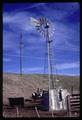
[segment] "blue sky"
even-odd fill
[[[19,43],[20,37],[20,33],[22,33],[24,46],[22,53],[23,73],[28,74],[39,73],[43,74],[44,72],[44,64],[46,61],[45,68],[45,73],[47,73],[48,72],[47,67],[47,57],[45,57],[45,51],[46,53],[45,44],[45,38],[37,32],[35,28],[32,24],[30,20],[31,16],[37,19],[41,17],[46,17],[51,23],[51,28],[54,32],[51,37],[53,41],[53,45],[54,61],[53,59],[54,65],[54,74],[55,72],[55,67],[57,71],[57,74],[68,75],[79,75],[80,73],[80,62],[79,58],[80,54],[80,7],[79,3],[75,2],[73,3],[71,2],[61,3],[57,2],[59,3],[30,3],[20,4],[22,3],[11,4],[5,3],[3,6],[3,72],[18,73],[20,72],[20,56]]]

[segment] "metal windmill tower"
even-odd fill
[[[50,39],[50,35],[49,31],[51,26],[50,25],[49,21],[45,18],[41,18],[37,20],[33,18],[31,18],[31,21],[36,28],[38,32],[39,31],[46,39],[47,45],[47,50],[48,64],[48,70],[49,84],[49,110],[50,110],[57,108],[58,108],[57,101],[57,93],[56,84],[56,80],[54,80],[53,69],[54,64],[53,66],[53,59],[52,61],[53,57],[52,44],[53,41]],[[55,89],[55,93],[54,91]],[[54,107],[55,105],[55,108]]]

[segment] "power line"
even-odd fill
[[[44,60],[48,58],[42,57],[44,58],[38,57],[26,56],[23,55],[22,57],[30,57],[36,59],[43,59]],[[19,58],[19,56],[15,55],[10,55],[6,54],[2,56],[10,56]]]

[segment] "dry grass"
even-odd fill
[[[48,77],[47,75],[43,76],[45,75],[23,75],[21,79],[20,76],[18,74],[14,74],[4,73],[3,76],[3,103],[6,103],[4,104],[8,103],[8,97],[19,97],[17,96],[21,97],[23,96],[25,98],[29,98],[31,96],[32,92],[38,88],[47,89],[48,87]],[[62,83],[63,88],[70,90],[71,86],[75,87],[74,88],[74,90],[78,90],[79,88],[80,82],[79,77],[75,76],[76,77],[64,76],[58,76],[58,80],[59,78],[61,85]]]

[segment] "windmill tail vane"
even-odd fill
[[[38,20],[32,17],[29,19],[31,19],[31,23],[35,26],[39,26],[43,25],[46,21],[46,19],[44,18],[39,18]]]
[[[40,26],[40,21],[32,17],[30,19],[32,24],[35,26]]]

